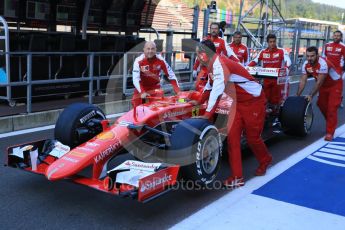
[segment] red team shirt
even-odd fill
[[[291,65],[291,61],[286,51],[283,49],[277,47],[277,48],[270,50],[267,48],[261,51],[257,57],[251,62],[250,61],[249,66],[254,66],[260,61],[262,61],[264,69],[265,68],[279,68],[288,67]]]
[[[321,88],[327,87],[334,86],[341,77],[337,72],[335,69],[334,65],[329,61],[322,57],[320,57],[319,56],[317,64],[313,66],[306,61],[304,63],[302,69],[302,73],[305,74],[311,75],[316,79],[318,78],[319,74],[327,74],[326,78],[321,86]]]
[[[163,71],[170,81],[176,93],[180,91],[179,90],[177,79],[174,73],[171,68],[166,62],[161,55],[157,55],[150,60],[146,58],[144,54],[142,54],[136,58],[133,67],[133,83],[138,92],[140,93],[157,88],[160,88],[160,72]]]
[[[235,83],[236,93],[236,98],[238,102],[242,102],[250,100],[261,95],[262,87],[255,79],[252,75],[250,75],[246,69],[238,63],[231,60],[223,56],[214,55],[211,66],[209,66],[209,72],[213,73],[205,87],[205,90],[212,90],[209,97],[208,104],[206,111],[209,112],[213,110],[219,96],[221,96],[224,91],[227,82]]]
[[[209,40],[213,42],[216,48],[216,53],[219,55],[224,55],[230,58],[235,61],[239,61],[236,55],[232,49],[230,47],[228,43],[226,43],[224,39],[220,37],[213,38],[213,37],[209,35],[202,40]],[[197,70],[200,64],[199,60],[197,58],[193,67],[193,70]]]
[[[341,42],[340,43],[330,42],[325,45],[324,57],[326,57],[328,61],[332,63],[337,71],[340,75],[343,71],[343,69],[345,57],[345,44]]]
[[[247,46],[246,46],[243,44],[242,43],[238,45],[233,42],[231,44],[230,42],[230,47],[236,55],[242,65],[247,65],[249,60],[249,54]]]

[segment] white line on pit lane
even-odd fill
[[[197,229],[205,229],[205,226],[210,226],[207,224],[215,224],[214,228],[217,229],[221,228],[246,229],[245,226],[237,226],[236,222],[229,219],[237,211],[232,207],[235,207],[237,203],[241,202],[249,198],[254,190],[259,188],[279,175],[300,161],[306,158],[312,153],[323,146],[327,143],[323,137],[318,140],[307,147],[293,154],[288,158],[278,163],[271,168],[269,168],[265,176],[261,177],[255,177],[246,182],[245,186],[230,192],[219,199],[203,208],[170,228],[171,229],[182,229],[186,230]],[[264,227],[257,224],[256,229],[279,229],[277,220],[273,225],[267,223]],[[335,138],[345,132],[345,125],[341,125],[335,132]],[[295,218],[295,216],[284,216],[284,212],[280,210],[278,211],[282,214],[280,219],[289,220]],[[240,206],[241,210],[247,210],[253,207],[248,205],[246,206]],[[255,216],[251,216],[250,219],[255,223]],[[295,229],[288,226],[282,229]],[[236,218],[243,218],[243,216],[239,216]],[[226,215],[228,219],[223,219]],[[209,223],[211,219],[213,223]],[[336,216],[335,214],[330,216]],[[309,229],[315,229],[314,227]],[[339,229],[343,229],[343,227]]]
[[[15,131],[6,133],[0,134],[0,139],[8,137],[14,136],[31,133],[43,131],[53,129],[55,128],[55,125],[47,125],[49,126],[45,126],[34,128],[33,128],[22,130]],[[115,118],[121,116],[126,113],[119,113],[115,114],[111,114],[106,116],[108,119],[113,118]]]

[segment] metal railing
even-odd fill
[[[100,80],[107,80],[116,79],[122,81],[122,94],[126,96],[131,95],[134,90],[128,88],[127,81],[128,77],[131,77],[131,73],[129,63],[133,61],[140,54],[136,52],[118,53],[120,52],[0,52],[0,58],[11,57],[20,57],[26,60],[26,72],[21,69],[23,65],[19,65],[21,76],[25,73],[24,78],[18,77],[19,81],[10,81],[11,77],[9,73],[11,63],[8,63],[6,71],[8,82],[4,84],[0,83],[0,87],[6,87],[6,96],[0,96],[0,99],[10,101],[13,99],[11,95],[11,88],[17,86],[26,86],[26,112],[31,114],[32,110],[33,86],[37,85],[80,82],[88,82],[88,102],[93,104],[94,88],[94,84],[97,84],[96,90],[100,90]],[[51,68],[52,65],[50,56],[51,57],[77,56],[78,55],[84,55],[87,59],[85,64],[88,72],[88,76],[83,76],[58,78],[53,72]],[[192,59],[185,63],[186,69],[182,69],[176,68],[177,63],[176,58],[178,53],[183,54],[184,52],[175,51],[171,53],[162,53],[163,56],[168,55],[172,55],[172,68],[177,76],[180,75],[188,75],[184,82],[181,82],[182,87],[190,88],[193,84],[193,79],[191,74],[192,62],[195,54],[191,53]],[[122,68],[122,70],[117,74],[95,75],[94,71],[95,61],[95,57],[103,57],[111,55],[112,57],[111,65],[115,65]],[[41,80],[33,80],[32,69],[33,58],[43,56],[48,58],[49,72],[47,79]],[[120,60],[116,63],[114,63],[114,56],[120,56]],[[170,89],[171,87],[164,86],[163,89]],[[99,68],[102,61],[98,62]],[[61,58],[59,67],[61,68]]]

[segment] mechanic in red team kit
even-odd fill
[[[177,79],[174,73],[171,68],[162,57],[156,53],[156,43],[149,41],[144,44],[144,53],[135,59],[133,66],[133,71],[132,75],[135,88],[132,100],[133,108],[141,104],[142,104],[142,99],[144,99],[148,96],[159,96],[156,94],[161,94],[160,79],[160,72],[163,71],[170,81],[176,94],[180,91]]]
[[[219,24],[217,23],[211,23],[210,28],[210,32],[211,34],[203,39],[204,40],[209,40],[213,42],[216,48],[216,50],[217,54],[222,55],[224,55],[230,58],[235,61],[239,61],[239,60],[236,55],[224,39],[218,36],[219,34]],[[198,59],[196,59],[196,60],[193,67],[193,77],[196,78],[199,66],[200,66],[200,63]]]
[[[216,53],[216,48],[211,41],[205,40],[199,44],[196,50],[198,58],[202,64],[207,67],[210,76],[204,92],[201,98],[208,99],[208,102],[205,117],[210,118],[214,112],[223,93],[231,94],[231,86],[235,85],[236,100],[237,100],[235,117],[233,123],[228,122],[228,148],[229,162],[231,170],[231,176],[223,182],[224,186],[232,188],[244,185],[244,181],[242,171],[241,146],[240,142],[242,133],[244,132],[249,146],[256,158],[259,162],[259,166],[256,170],[255,174],[260,176],[265,174],[268,166],[272,161],[272,157],[269,153],[267,148],[261,137],[261,133],[263,129],[265,117],[265,108],[266,100],[261,85],[248,72],[242,65]],[[202,104],[202,100],[198,102]]]
[[[291,61],[287,53],[284,49],[277,47],[276,42],[276,36],[273,34],[269,34],[266,39],[268,44],[268,48],[262,50],[256,58],[247,65],[250,66],[254,66],[258,65],[260,60],[262,63],[262,68],[282,68],[291,66]],[[263,85],[265,94],[268,101],[269,105],[275,113],[278,113],[281,104],[283,99],[284,85],[278,85],[276,79],[264,79],[264,83]]]
[[[345,45],[343,42],[342,44],[343,35],[341,31],[338,30],[333,33],[333,42],[327,43],[325,47],[323,55],[326,59],[327,60],[333,64],[337,71],[337,72],[341,72],[341,76],[345,77],[345,62],[344,64],[345,58]],[[340,107],[343,107],[343,103],[341,103]]]
[[[236,55],[242,65],[246,66],[248,64],[249,58],[249,54],[247,46],[246,46],[241,42],[242,38],[242,33],[239,31],[235,31],[233,37],[233,42],[229,44],[232,49]]]
[[[302,70],[303,76],[301,77],[299,87],[297,92],[297,96],[301,95],[305,87],[307,80],[308,76],[312,76],[316,79],[316,83],[311,91],[306,97],[310,102],[314,96],[319,92],[317,104],[326,120],[326,135],[324,139],[328,141],[332,141],[337,124],[337,110],[341,102],[343,85],[340,73],[336,69],[331,62],[323,58],[318,56],[318,49],[315,47],[308,47],[306,51],[306,55],[307,61],[303,64]]]
[[[345,44],[341,42],[343,37],[343,35],[341,31],[338,30],[333,33],[333,42],[327,43],[325,46],[324,52],[324,56],[326,60],[332,63],[336,69],[337,73],[343,73],[344,71],[345,51]]]

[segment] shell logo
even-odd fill
[[[106,132],[105,132],[98,134],[96,138],[99,140],[105,141],[110,140],[115,138],[115,134],[113,132],[109,131],[108,131]]]

